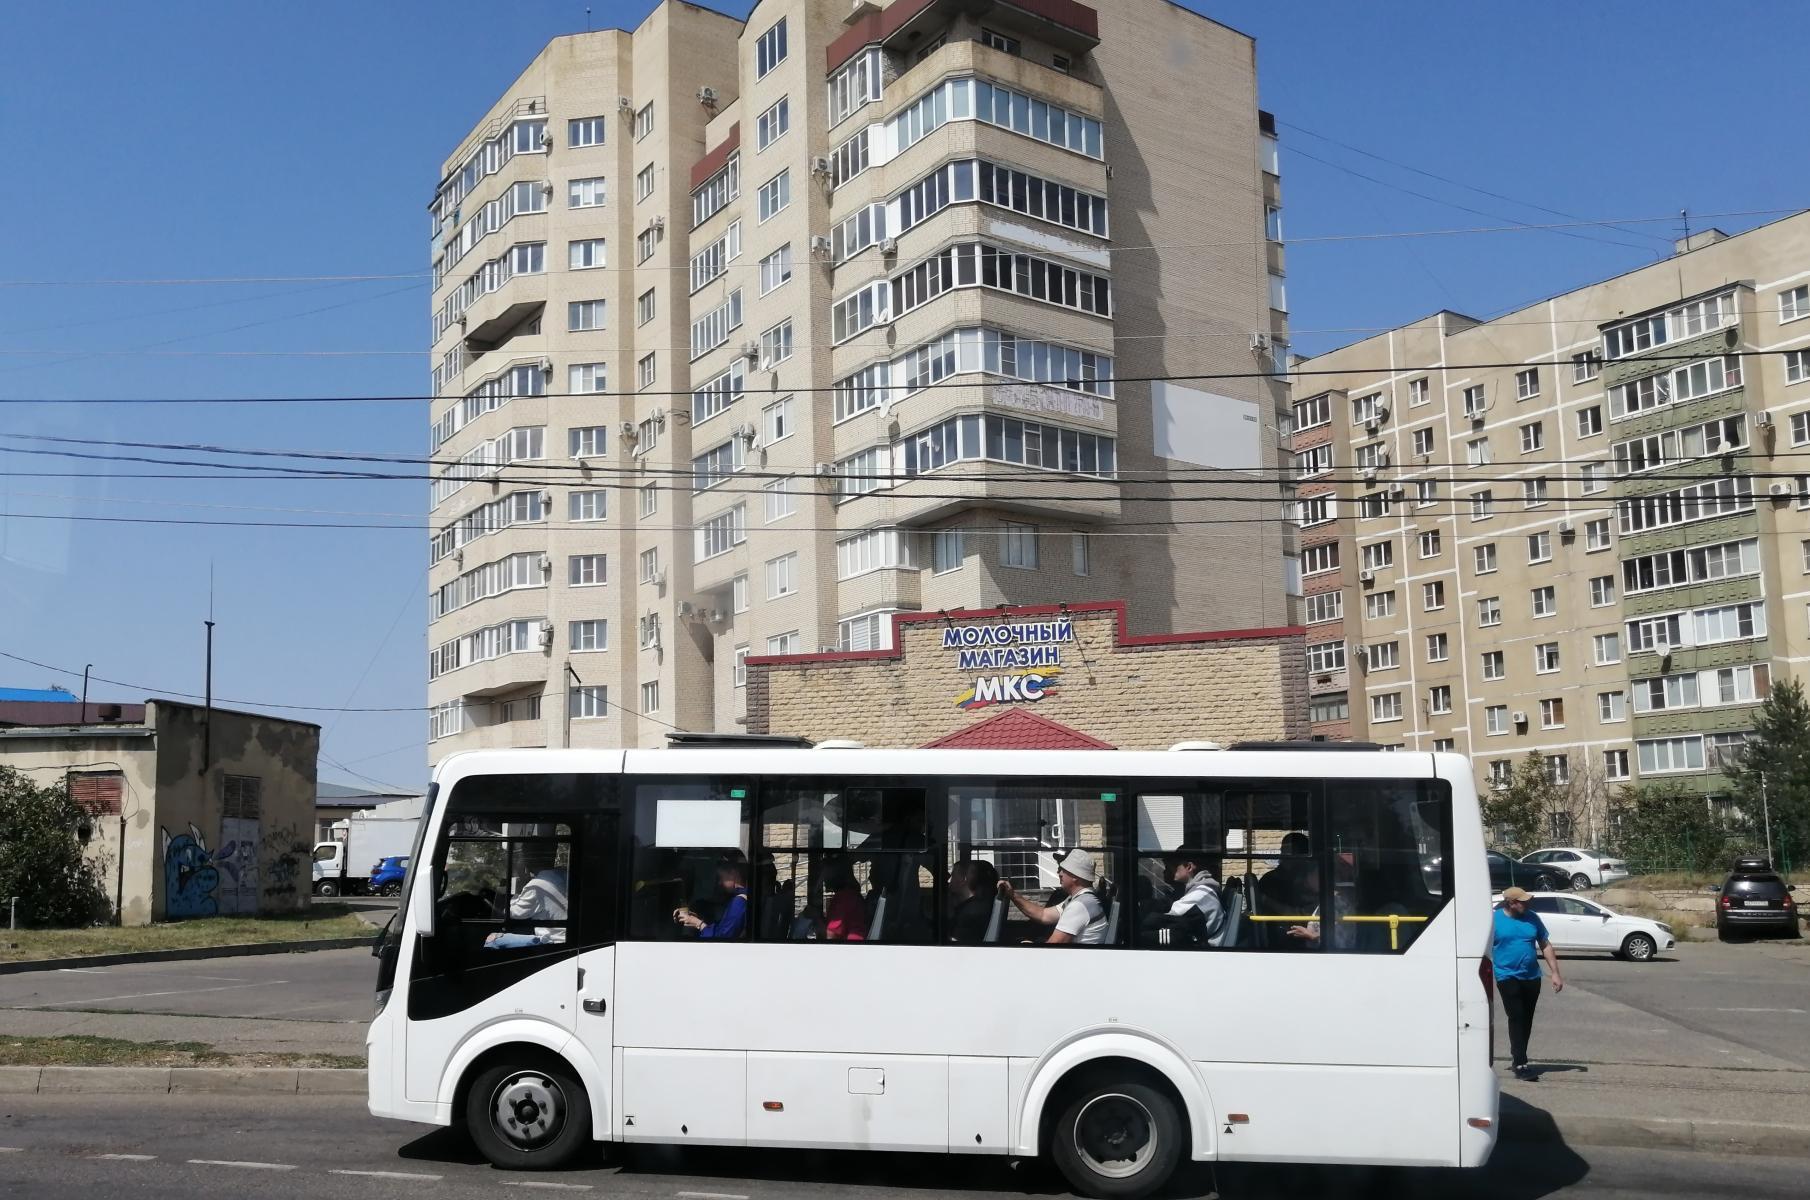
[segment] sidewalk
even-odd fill
[[[1501,1063],[1503,1137],[1524,1140],[1556,1136],[1571,1144],[1755,1152],[1810,1157],[1810,1071],[1790,1068],[1733,1069],[1592,1062],[1544,1063],[1537,1084],[1515,1080]],[[1540,1113],[1552,1123],[1544,1131]]]

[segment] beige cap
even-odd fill
[[[1063,857],[1058,864],[1060,869],[1068,872],[1086,883],[1094,883],[1096,878],[1096,871],[1092,856],[1087,850],[1075,849]]]
[[[1530,893],[1519,887],[1509,887],[1504,890],[1502,894],[1504,901],[1511,901],[1526,902],[1532,898]]]

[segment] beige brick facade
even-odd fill
[[[1299,629],[1137,636],[1126,633],[1124,604],[1102,603],[917,614],[898,617],[898,651],[750,659],[748,668],[749,732],[800,735],[816,741],[845,738],[880,747],[919,747],[1019,707],[1120,749],[1165,749],[1180,741],[1282,740],[1305,737],[1306,682]],[[1028,668],[1056,681],[1039,700],[960,707],[980,678],[1023,673],[1021,667],[962,668],[960,649],[945,645],[953,630],[997,631],[1023,625],[1046,627],[1067,624],[1073,637],[1044,637],[1035,644],[1055,647],[1061,660],[1054,667]],[[1034,644],[1018,638],[1000,645]]]

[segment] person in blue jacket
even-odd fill
[[[675,911],[674,920],[679,924],[696,932],[698,938],[708,940],[736,940],[743,936],[749,913],[749,894],[744,863],[736,860],[726,860],[718,864],[718,886],[729,897],[726,906],[716,921],[708,923],[685,907]]]
[[[1537,1077],[1528,1064],[1528,1043],[1540,990],[1540,961],[1543,957],[1549,969],[1553,991],[1558,994],[1564,987],[1557,958],[1545,927],[1538,914],[1528,910],[1529,893],[1517,886],[1503,891],[1503,904],[1494,911],[1492,959],[1497,990],[1502,998],[1509,1028],[1512,1070],[1517,1078],[1533,1082]]]

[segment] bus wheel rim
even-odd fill
[[[1159,1136],[1155,1119],[1143,1103],[1122,1093],[1108,1093],[1093,1098],[1085,1105],[1075,1121],[1074,1142],[1076,1153],[1088,1169],[1104,1177],[1119,1179],[1135,1176],[1149,1165],[1159,1150]]]
[[[491,1112],[493,1126],[504,1139],[519,1148],[530,1149],[543,1145],[558,1135],[565,1121],[566,1105],[562,1090],[556,1082],[542,1072],[523,1071],[513,1074],[502,1081],[493,1093]]]

